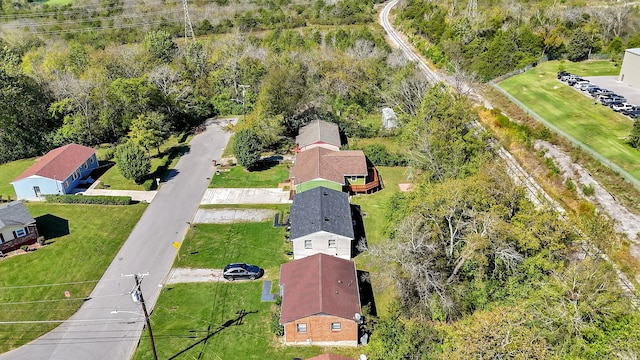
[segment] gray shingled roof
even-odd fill
[[[319,142],[330,144],[340,147],[341,146],[341,142],[338,125],[336,124],[320,120],[315,120],[299,129],[299,134],[296,138],[296,142],[300,148]]]
[[[293,203],[291,207],[290,216],[291,227],[290,238],[294,239],[320,231],[324,231],[354,239],[354,234],[348,194],[323,187],[318,187],[294,195]]]
[[[9,226],[13,226],[26,225],[30,224],[35,223],[35,219],[31,215],[22,201],[15,201],[0,206],[0,229]]]

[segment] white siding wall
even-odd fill
[[[343,259],[350,260],[351,258],[351,251],[352,239],[342,236],[323,231],[321,231],[306,236],[295,239],[292,239],[293,247],[294,259],[299,259],[319,253],[323,253],[329,255],[336,256]],[[312,245],[311,249],[305,249],[305,240],[311,240]],[[336,246],[335,248],[329,248],[329,240],[335,240]]]
[[[640,52],[637,48],[634,52],[628,51],[626,51],[624,57],[619,78],[619,80],[625,84],[635,88],[640,89],[640,54],[634,53],[636,52]]]
[[[5,242],[7,242],[15,239],[13,232],[19,229],[24,229],[25,233],[27,232],[26,228],[23,226],[8,226],[1,229],[0,228],[0,233],[2,233],[4,241]]]

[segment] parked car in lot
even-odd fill
[[[565,71],[559,71],[557,74],[557,79],[560,79],[564,76],[571,75],[571,74]]]
[[[590,85],[590,82],[586,80],[580,80],[582,81],[577,81],[573,86],[578,89],[582,90],[583,87],[586,86]]]
[[[633,106],[629,109],[623,110],[620,112],[625,115],[629,115],[631,112],[636,111],[640,111],[640,106],[636,105],[631,105]]]
[[[636,109],[638,110],[634,110],[628,111],[626,115],[633,119],[637,119],[640,118],[640,109]]]
[[[594,85],[590,87],[585,90],[590,94],[594,96],[598,94],[602,89],[596,85]]]
[[[625,101],[619,100],[618,98],[602,97],[604,98],[600,98],[601,105],[602,104],[610,107],[617,104],[621,104]]]
[[[585,80],[579,77],[572,77],[567,80],[567,84],[571,86],[574,86],[577,82],[581,81],[585,81]]]
[[[604,96],[612,94],[614,94],[611,90],[605,89],[598,89],[600,90],[596,90],[595,93],[598,96]]]
[[[562,81],[566,82],[570,80],[571,79],[577,78],[578,76],[574,74],[568,73],[566,74],[561,76],[560,79]]]
[[[626,103],[622,103],[618,104],[615,104],[611,106],[612,109],[617,112],[621,112],[625,110],[629,110],[633,109],[634,106],[632,104]]]
[[[244,263],[233,263],[225,266],[223,273],[223,277],[227,280],[232,281],[238,279],[249,279],[254,280],[261,277],[264,273],[264,270],[259,267],[255,265],[251,265]]]
[[[598,86],[593,84],[588,84],[588,85],[580,87],[580,90],[591,93],[590,90],[594,88],[598,88]]]

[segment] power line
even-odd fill
[[[23,305],[27,304],[46,303],[52,302],[69,301],[75,301],[79,300],[86,301],[97,298],[102,298],[119,296],[123,296],[123,294],[115,294],[111,295],[106,295],[90,297],[72,298],[51,299],[39,300],[28,301],[16,302],[8,302],[0,303],[0,305]]]
[[[164,19],[162,20],[153,21],[145,22],[141,22],[125,24],[117,25],[97,26],[81,28],[65,29],[56,30],[30,31],[30,33],[35,34],[55,34],[72,33],[79,32],[96,31],[116,29],[124,29],[129,28],[138,27],[142,25],[158,25],[168,23],[182,22],[182,19]]]
[[[33,18],[51,16],[67,15],[82,14],[86,14],[91,11],[98,12],[102,11],[134,9],[139,8],[142,6],[148,6],[148,7],[169,5],[173,4],[177,6],[180,0],[167,0],[165,3],[164,1],[130,5],[125,5],[109,7],[101,7],[98,5],[94,5],[74,6],[73,10],[42,12],[33,12],[18,14],[0,15],[0,19],[6,19],[19,20],[29,18]]]
[[[161,15],[175,13],[170,10],[163,10],[154,12],[134,14],[130,15],[116,15],[111,17],[107,17],[94,19],[90,18],[71,20],[52,21],[46,22],[37,22],[23,23],[7,24],[2,26],[5,28],[13,29],[16,28],[23,28],[41,26],[73,25],[77,24],[88,23],[98,21],[109,21],[135,19],[140,18],[144,18],[150,16],[157,16]]]

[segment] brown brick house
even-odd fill
[[[359,316],[361,309],[355,262],[320,253],[281,265],[280,281],[282,300],[281,317],[280,321],[284,328],[285,345],[358,346]]]

